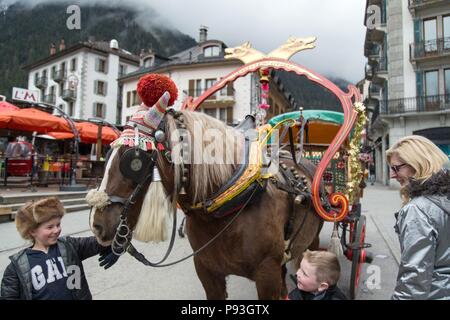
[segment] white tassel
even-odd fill
[[[158,242],[166,240],[167,236],[167,217],[170,212],[170,199],[166,194],[158,172],[155,165],[153,178],[143,202],[140,215],[133,234],[134,239],[144,242],[149,242],[151,241]]]
[[[343,251],[340,239],[338,233],[338,223],[336,222],[335,221],[332,234],[328,249],[328,251],[333,253],[337,255],[338,257],[343,255]]]

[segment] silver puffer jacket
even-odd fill
[[[399,211],[395,228],[400,240],[401,254],[401,260],[395,289],[392,299],[396,300],[413,299],[450,299],[450,171],[443,170],[423,184],[415,182],[410,184],[409,189],[411,200]]]

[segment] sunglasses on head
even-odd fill
[[[394,165],[390,166],[390,169],[397,174],[398,174],[399,170],[404,166],[408,164],[404,163],[399,165]]]

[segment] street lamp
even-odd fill
[[[36,105],[45,108],[50,108],[58,110],[61,114],[64,119],[66,120],[74,135],[74,146],[75,160],[72,156],[71,166],[70,185],[60,186],[60,191],[83,191],[87,190],[86,185],[76,183],[76,165],[78,161],[79,151],[79,140],[80,142],[79,133],[74,122],[66,112],[60,108],[48,103],[41,102]]]

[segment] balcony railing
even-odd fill
[[[66,71],[63,69],[61,69],[57,71],[52,75],[52,79],[56,82],[60,82],[64,81],[66,75]]]
[[[376,66],[374,67],[375,71],[379,73],[383,72],[387,72],[388,69],[387,64],[387,59],[385,58],[381,58],[378,62]]]
[[[368,51],[368,54],[369,58],[374,59],[379,58],[381,49],[380,50],[380,45],[378,45],[374,44]]]
[[[43,102],[50,104],[55,104],[56,100],[56,98],[55,94],[46,94],[48,95],[44,95],[43,100]]]
[[[371,98],[380,100],[381,98],[381,86],[377,85],[376,85],[372,83],[369,87],[369,94]]]
[[[450,36],[445,38],[441,38],[437,39],[418,42],[410,44],[410,60],[414,60],[432,57],[437,57],[446,55],[450,55]]]
[[[62,99],[66,101],[75,101],[76,99],[76,92],[75,90],[65,89],[62,93]]]
[[[42,77],[38,77],[35,81],[35,85],[37,88],[44,89],[47,87],[48,83],[47,77],[45,76],[40,76]]]
[[[422,112],[426,112],[450,110],[450,93],[445,95],[427,96],[423,96],[410,98],[386,100],[381,101],[381,114],[394,114],[405,113]]]

